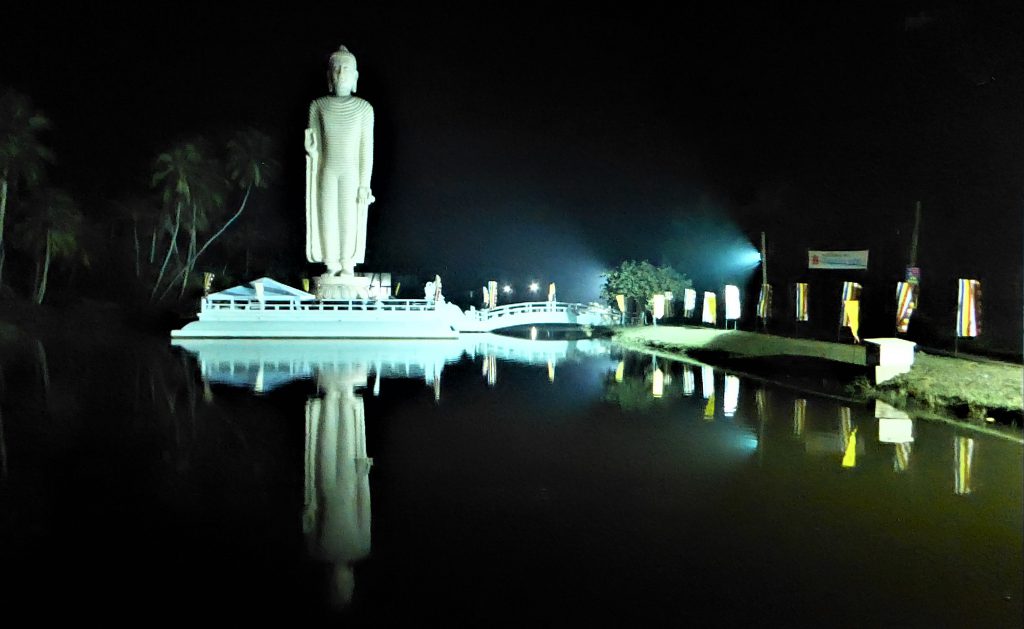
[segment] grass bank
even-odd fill
[[[626,347],[651,350],[682,358],[687,358],[799,388],[852,399],[881,399],[915,414],[984,425],[989,422],[1020,428],[1024,401],[1024,368],[1019,364],[959,357],[934,356],[918,351],[911,371],[879,385],[870,384],[864,346],[776,336],[742,331],[672,326],[620,328],[613,339]]]

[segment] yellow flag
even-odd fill
[[[620,311],[620,312],[624,313],[626,308],[625,305],[625,296],[622,294],[617,294],[615,297],[617,305]]]
[[[859,308],[860,302],[857,300],[850,300],[845,302],[845,324],[849,327],[854,338],[857,342],[861,342],[858,335],[859,327]]]

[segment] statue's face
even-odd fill
[[[339,61],[332,65],[331,76],[335,94],[339,96],[346,96],[352,94],[357,78],[356,62],[349,56],[346,55],[341,57]]]

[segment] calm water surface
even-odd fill
[[[0,506],[0,597],[7,612],[32,611],[40,617],[150,620],[211,614],[231,619],[269,618],[352,622],[563,625],[581,622],[727,625],[747,621],[804,626],[1020,626],[1022,610],[1022,446],[1013,441],[901,416],[886,407],[854,405],[765,385],[712,370],[623,351],[599,340],[551,341],[480,335],[453,342],[194,342],[184,347],[134,340],[98,351],[27,343],[0,359]]]

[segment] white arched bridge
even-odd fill
[[[461,327],[461,332],[492,332],[500,329],[521,326],[544,325],[608,325],[614,322],[607,309],[576,303],[552,302],[543,301],[514,303],[481,310],[471,309],[465,313],[465,319]]]

